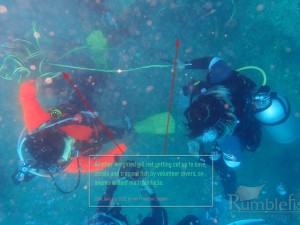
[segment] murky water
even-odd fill
[[[300,67],[299,63],[300,49],[299,35],[300,15],[298,0],[285,1],[183,0],[44,0],[1,0],[0,5],[0,22],[1,26],[0,43],[0,94],[0,144],[1,148],[0,159],[0,224],[83,224],[86,219],[94,214],[96,208],[90,206],[89,198],[90,188],[99,198],[106,189],[102,186],[98,187],[89,184],[89,174],[83,174],[78,189],[73,193],[66,195],[59,192],[54,188],[51,179],[40,177],[16,186],[10,178],[18,166],[19,160],[16,150],[19,136],[24,126],[22,111],[18,96],[20,84],[30,79],[39,77],[42,84],[38,93],[42,106],[46,109],[54,107],[68,99],[72,90],[70,84],[61,77],[61,71],[66,71],[74,82],[83,77],[96,76],[95,110],[103,123],[124,126],[124,114],[128,114],[134,123],[160,112],[166,112],[168,108],[176,47],[176,40],[181,39],[177,58],[184,60],[210,55],[224,57],[235,70],[245,66],[258,66],[267,73],[267,83],[272,89],[287,96],[292,106],[292,116],[299,125],[300,111],[299,99]],[[257,201],[272,202],[277,201],[289,204],[290,208],[279,210],[256,210],[250,209],[226,213],[217,224],[227,224],[239,219],[267,218],[270,224],[299,224],[299,206],[291,205],[290,194],[295,196],[295,204],[299,203],[299,139],[291,144],[277,144],[264,132],[262,144],[256,152],[243,152],[243,163],[237,170],[237,184],[252,187],[266,184]],[[169,135],[166,153],[170,155],[188,155],[187,140],[183,112],[179,104],[179,91],[191,78],[203,79],[207,71],[177,70],[175,78],[172,111],[176,124],[176,132]],[[166,196],[173,189],[176,204],[188,203],[199,197],[202,203],[210,200],[211,181],[209,177],[211,170],[207,168],[204,172],[208,175],[200,185],[183,179],[171,179],[167,187],[155,187],[158,196]],[[164,135],[142,134],[124,140],[128,147],[126,154],[160,155],[164,154]],[[175,224],[183,217],[189,214],[201,215],[200,208],[179,207],[167,209],[170,224]],[[130,224],[136,224],[137,219],[150,214],[150,208],[124,208],[123,213],[127,215]],[[115,196],[141,196],[139,187],[119,186]],[[247,70],[242,73],[250,77],[259,85],[262,81],[260,73],[254,70]],[[219,179],[215,173],[213,187],[215,196],[221,195],[222,189]],[[77,175],[67,175],[65,179],[58,182],[72,188]],[[280,183],[284,185],[288,193],[284,196],[279,195],[276,188]]]

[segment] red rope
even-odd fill
[[[180,41],[181,40],[177,39],[176,44],[176,52],[174,60],[174,68],[172,76],[172,82],[170,94],[170,97],[168,111],[168,116],[166,130],[166,134],[164,142],[164,155],[166,155],[166,149],[168,137],[168,132],[171,112],[172,104],[173,95],[175,79],[176,71],[176,63],[178,56],[178,50],[180,45]]]
[[[64,77],[71,85],[81,99],[89,110],[93,115],[97,121],[106,133],[111,140],[116,146],[120,151],[123,155],[124,153],[124,152],[117,143],[111,134],[105,126],[94,112],[93,110],[81,94],[72,81],[70,80],[69,75],[64,72],[62,72]]]

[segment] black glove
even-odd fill
[[[111,182],[110,181],[106,188],[106,194],[108,194],[112,196],[116,190],[117,189],[117,185],[116,185]]]

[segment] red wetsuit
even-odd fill
[[[44,110],[41,106],[36,97],[37,91],[35,80],[31,80],[21,84],[19,97],[23,111],[23,115],[25,123],[29,133],[30,133],[46,122],[49,122],[51,119],[50,113]],[[79,155],[79,159],[81,170],[81,172],[97,171],[103,169],[115,161],[114,155],[118,155],[123,154],[127,147],[122,143],[114,149],[104,155],[108,155],[95,158],[87,156]],[[87,141],[91,139],[95,128],[91,128],[90,126],[81,124],[78,121],[73,124],[64,125],[63,123],[59,128],[62,131],[73,138],[77,141]],[[74,158],[64,171],[71,172],[76,172],[78,171],[76,159]]]

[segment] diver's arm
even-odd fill
[[[101,198],[98,203],[98,207],[97,212],[99,212],[106,213],[109,209],[110,204],[113,198],[114,192],[116,191],[117,187],[117,185],[114,185],[110,182],[107,186],[105,192]]]
[[[29,132],[31,132],[42,124],[50,119],[50,114],[42,108],[40,104],[37,99],[37,93],[36,80],[31,80],[21,84],[20,89],[19,97],[23,112],[23,117],[27,128]]]
[[[191,60],[192,61],[185,62],[184,67],[186,69],[208,69],[210,63],[213,58],[214,57],[202,57],[204,58],[199,58]]]
[[[160,206],[159,202],[155,193],[154,193],[149,196],[150,198],[151,205],[152,217],[154,220],[156,225],[167,225],[168,223],[168,216],[166,210],[162,207],[158,207]]]
[[[208,69],[209,71],[209,75],[208,73],[207,80],[212,84],[217,84],[221,82],[226,80],[236,73],[228,66],[228,65],[224,59],[217,57],[205,57],[201,58],[195,59],[185,63],[184,66],[185,69]]]
[[[168,218],[166,210],[162,207],[161,208],[156,194],[153,189],[153,187],[149,186],[145,180],[141,180],[141,189],[143,194],[147,194],[147,196],[149,196],[151,207],[152,214],[151,216],[152,220],[154,220],[152,224],[159,225],[167,225],[168,223]],[[144,224],[142,220],[141,224]]]

